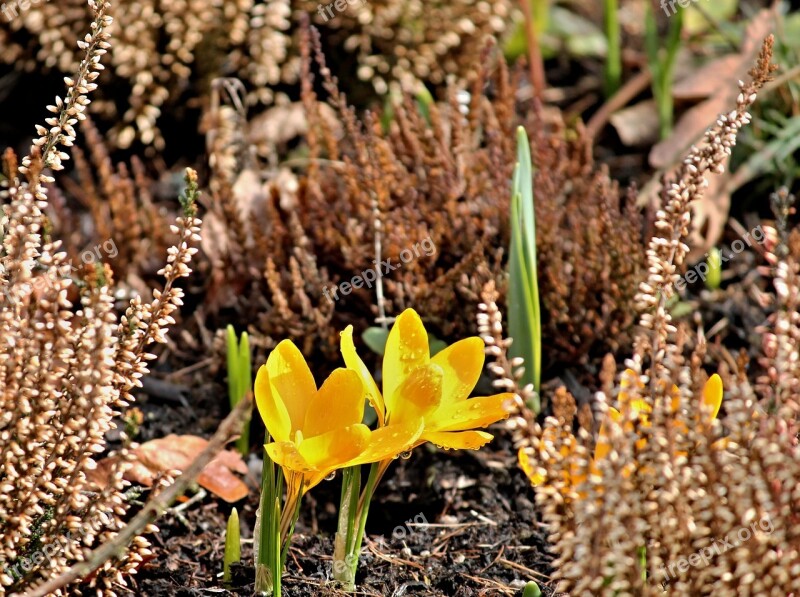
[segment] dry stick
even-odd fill
[[[635,76],[628,81],[606,102],[601,107],[592,117],[589,121],[585,129],[587,136],[594,141],[613,113],[627,105],[630,101],[645,90],[651,82],[652,74],[648,68]]]
[[[386,317],[385,306],[385,301],[383,283],[383,276],[381,260],[382,243],[381,236],[383,225],[377,200],[373,193],[372,207],[374,220],[375,233],[374,246],[376,257],[376,292],[379,315],[375,322],[379,322],[384,330],[388,330],[388,321]]]
[[[142,510],[117,535],[114,539],[102,545],[89,554],[87,559],[77,564],[59,576],[25,593],[22,597],[45,597],[61,589],[74,582],[86,577],[108,560],[123,555],[128,544],[149,525],[166,512],[172,502],[185,492],[188,487],[208,464],[241,429],[252,408],[252,396],[249,392],[221,424],[205,449],[199,454],[188,468],[167,488],[149,501]]]

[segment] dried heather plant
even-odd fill
[[[422,2],[399,0],[370,0],[331,18],[317,11],[322,4],[308,0],[240,0],[232,3],[213,0],[140,0],[116,5],[116,21],[121,24],[108,65],[117,86],[127,84],[129,101],[119,109],[113,96],[96,103],[96,112],[115,125],[110,134],[115,147],[127,148],[136,140],[161,150],[166,146],[158,121],[167,106],[175,111],[198,98],[206,97],[215,78],[237,76],[248,85],[247,104],[269,104],[282,95],[273,89],[297,84],[300,68],[295,24],[311,15],[334,44],[355,55],[361,80],[375,80],[379,92],[386,92],[389,81],[422,79],[441,84],[449,74],[463,79],[472,71],[486,36],[500,36],[509,26],[512,1],[459,0],[431,6]],[[68,41],[82,34],[89,22],[85,0],[64,0],[30,3],[25,11],[12,2],[0,29],[0,61],[25,70],[56,68],[63,72],[73,72],[80,59]]]
[[[574,436],[565,421],[548,422],[544,431],[532,425],[532,458],[542,454],[538,470],[544,480],[536,493],[554,542],[559,589],[573,595],[657,595],[666,589],[685,595],[787,595],[800,591],[800,493],[796,481],[800,473],[794,384],[786,384],[794,373],[797,282],[794,265],[776,266],[776,290],[783,315],[776,316],[772,358],[784,361],[769,382],[781,397],[773,413],[759,414],[756,395],[746,381],[729,379],[723,424],[728,434],[720,442],[721,424],[698,424],[705,414],[696,393],[702,385],[703,342],[699,342],[689,363],[683,357],[687,333],[673,324],[666,306],[688,247],[684,244],[691,216],[691,205],[705,186],[704,174],[719,171],[736,138],[737,131],[749,120],[747,109],[772,72],[772,37],[766,40],[749,84],[742,83],[736,110],[722,116],[706,135],[703,144],[690,152],[677,181],[668,187],[667,202],[657,214],[656,231],[648,252],[648,276],[637,297],[643,331],[636,339],[633,357],[628,360],[618,388],[610,389],[612,374],[608,362],[604,367],[604,386],[598,410],[605,427],[602,456],[589,468],[591,440],[583,431]],[[624,399],[626,403],[644,404],[649,411],[645,419],[632,408],[614,425],[604,413],[608,398]]]
[[[100,61],[109,46],[109,2],[88,1],[95,18],[90,33],[78,44],[85,55],[75,76],[66,80],[68,94],[47,108],[54,114],[39,131],[31,153],[19,167],[11,151],[5,154],[4,173],[0,294],[0,377],[0,588],[15,594],[55,576],[85,557],[91,547],[113,538],[122,527],[128,508],[122,475],[130,459],[123,434],[123,448],[106,484],[99,486],[87,479],[98,454],[106,450],[106,434],[115,427],[118,410],[131,402],[130,391],[147,371],[146,362],[154,357],[147,351],[152,343],[164,341],[167,326],[173,322],[171,314],[181,303],[182,291],[173,284],[190,273],[188,265],[198,240],[199,221],[195,216],[196,174],[187,172],[188,192],[183,202],[184,212],[172,231],[180,236],[161,272],[166,281],[163,292],[154,291],[155,300],[149,305],[135,299],[119,322],[115,314],[111,269],[99,264],[87,267],[78,282],[71,277],[73,268],[57,241],[51,239],[47,217],[48,187],[68,156],[60,149],[74,144],[77,123],[82,120],[101,68]],[[148,541],[140,536],[118,560],[106,562],[87,583],[101,594],[111,595],[150,553]],[[71,290],[79,299],[79,306],[67,299]]]
[[[284,168],[257,170],[241,145],[245,124],[234,107],[220,106],[208,123],[212,170],[208,225],[215,244],[207,249],[212,262],[212,295],[206,303],[211,317],[223,308],[235,307],[244,319],[254,321],[250,333],[267,340],[288,335],[311,350],[326,350],[342,325],[358,322],[341,319],[337,305],[347,303],[347,313],[364,313],[360,327],[371,325],[377,299],[374,285],[354,289],[346,295],[337,291],[338,285],[377,265],[376,238],[381,242],[380,262],[394,266],[383,272],[383,304],[390,315],[412,304],[442,338],[471,333],[475,303],[487,278],[477,271],[491,272],[502,303],[506,287],[503,248],[509,241],[509,182],[515,157],[513,129],[520,123],[515,95],[520,72],[510,72],[490,47],[485,47],[466,107],[458,101],[462,87],[451,86],[447,102],[430,105],[429,119],[421,113],[412,95],[406,95],[393,108],[393,118],[385,127],[370,113],[359,119],[347,103],[326,63],[318,42],[313,45],[329,103],[322,103],[313,91],[311,44],[306,37],[301,40],[303,99],[307,120],[305,171],[299,176]],[[526,124],[534,140],[535,183],[544,331],[550,363],[584,361],[610,349],[631,348],[636,312],[631,303],[644,272],[643,219],[631,201],[625,201],[606,173],[591,161],[584,136],[572,142],[563,123],[543,130],[535,110]],[[334,133],[327,111],[332,105],[341,123],[341,134]],[[427,251],[408,260],[409,251],[425,243]]]

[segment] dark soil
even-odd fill
[[[518,467],[508,432],[498,424],[493,442],[480,451],[443,451],[427,445],[415,451],[409,460],[398,459],[379,486],[371,510],[357,578],[357,595],[382,596],[437,596],[516,595],[528,580],[537,580],[547,596],[553,593],[546,586],[553,556],[547,552],[546,535],[537,521],[531,486]],[[255,477],[247,479],[252,490],[249,498],[237,504],[242,526],[242,565],[235,568],[232,586],[224,587],[221,576],[225,527],[232,506],[210,495],[177,513],[170,512],[159,521],[160,533],[150,537],[156,556],[139,571],[130,594],[157,596],[253,595],[252,532],[259,494]],[[340,488],[339,477],[317,487],[306,496],[287,564],[283,594],[287,597],[302,597],[310,595],[346,595],[333,585],[331,560]],[[146,417],[144,436],[162,437],[171,432],[207,435],[219,421],[219,385],[215,391],[204,391],[190,398],[191,407],[144,398],[140,406]],[[251,471],[261,469],[254,456]]]

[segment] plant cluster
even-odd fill
[[[174,312],[182,303],[183,292],[174,283],[189,275],[200,223],[195,215],[198,190],[195,172],[187,170],[183,212],[171,230],[178,238],[160,272],[165,281],[162,291],[153,291],[154,301],[132,300],[121,318],[116,315],[113,275],[109,266],[94,262],[76,274],[53,234],[47,214],[52,173],[63,170],[68,156],[63,149],[74,144],[78,122],[83,120],[109,47],[109,3],[89,1],[93,17],[90,33],[77,43],[83,57],[75,75],[65,78],[67,93],[47,109],[53,114],[40,126],[30,154],[20,163],[9,149],[3,159],[0,301],[0,454],[0,584],[3,592],[17,593],[55,577],[85,558],[91,548],[115,537],[122,527],[130,505],[123,474],[129,463],[130,444],[123,432],[119,456],[102,485],[90,480],[98,455],[108,449],[106,434],[117,427],[118,411],[132,403],[131,391],[140,385],[154,356],[148,352],[152,343],[163,343]],[[151,553],[146,538],[136,537],[128,551],[105,563],[86,583],[111,596]]]
[[[357,3],[331,20],[318,12],[319,2],[308,0],[248,0],[233,2],[202,0],[135,1],[115,5],[115,17],[126,25],[115,32],[116,43],[109,56],[108,65],[114,84],[128,86],[128,103],[119,105],[109,96],[95,103],[95,112],[114,125],[109,135],[115,147],[128,148],[135,140],[162,151],[166,144],[159,121],[165,110],[180,111],[208,95],[215,78],[237,76],[247,85],[248,105],[286,102],[288,97],[281,89],[297,84],[300,73],[297,23],[310,17],[338,44],[354,55],[360,80],[372,80],[379,92],[385,93],[390,82],[427,80],[440,85],[449,74],[464,78],[473,67],[485,37],[502,35],[509,22],[512,2],[504,0],[489,3],[476,0],[458,0],[433,7],[421,1],[375,0]],[[0,61],[28,71],[45,67],[73,73],[81,57],[71,46],[86,28],[90,17],[84,0],[32,3],[0,27]]]
[[[504,297],[507,287],[504,271],[510,239],[508,183],[515,159],[515,127],[523,123],[531,135],[543,341],[548,347],[545,363],[584,361],[606,350],[629,346],[636,315],[632,302],[644,274],[643,214],[590,158],[589,141],[559,120],[549,123],[541,112],[515,100],[520,72],[509,73],[504,62],[488,49],[482,59],[483,66],[470,86],[469,103],[463,104],[458,86],[449,88],[447,103],[423,102],[408,93],[392,109],[392,119],[386,123],[369,114],[359,119],[345,101],[320,52],[316,57],[330,104],[319,101],[312,89],[311,59],[304,59],[303,100],[308,121],[303,174],[296,175],[286,168],[259,174],[242,145],[242,125],[233,111],[221,111],[212,139],[212,213],[220,239],[209,276],[218,283],[207,309],[235,306],[244,318],[257,322],[249,330],[272,346],[283,336],[302,344],[303,351],[326,350],[342,326],[353,323],[368,327],[369,316],[358,323],[339,314],[397,312],[413,305],[442,338],[468,335],[481,287],[491,277]],[[381,296],[365,285],[332,303],[322,292],[383,261],[397,264],[403,251],[427,238],[436,248],[435,255],[417,259],[383,275]],[[339,124],[332,124],[329,105],[333,106]]]
[[[255,383],[256,402],[268,432],[259,525],[255,588],[280,597],[282,570],[303,495],[340,469],[345,469],[333,574],[349,591],[354,589],[356,571],[370,503],[375,488],[392,462],[427,441],[445,449],[479,449],[494,437],[478,429],[508,417],[513,394],[503,393],[487,397],[469,398],[484,367],[484,344],[478,336],[462,340],[430,357],[428,335],[417,312],[409,308],[399,315],[387,338],[380,389],[355,349],[352,325],[341,333],[341,351],[346,367],[335,370],[318,389],[301,351],[289,340],[282,340],[259,370]],[[366,400],[376,412],[377,424],[374,430],[363,424]],[[360,465],[372,464],[366,485],[361,483]],[[286,488],[285,503],[279,506],[284,483]]]
[[[556,574],[561,589],[575,595],[661,594],[665,589],[681,594],[748,595],[786,595],[800,590],[800,536],[796,525],[799,512],[797,421],[797,263],[782,242],[769,253],[774,277],[776,310],[765,338],[765,376],[755,389],[749,385],[743,371],[722,370],[727,394],[722,421],[713,419],[722,396],[718,378],[703,372],[705,342],[697,341],[690,359],[684,357],[688,330],[672,321],[667,305],[688,249],[685,241],[691,218],[691,204],[703,194],[706,174],[721,172],[740,128],[749,123],[748,109],[772,73],[772,37],[766,40],[749,84],[741,83],[736,109],[722,116],[686,158],[675,181],[668,184],[647,253],[647,279],[641,284],[637,298],[641,328],[618,384],[614,359],[605,360],[596,418],[577,410],[573,398],[563,389],[554,411],[542,427],[531,420],[514,420],[520,438],[530,431],[530,447],[523,445],[522,463],[538,486],[537,495],[557,553]],[[602,429],[590,458],[598,425]],[[611,410],[610,401],[619,402],[620,411]]]

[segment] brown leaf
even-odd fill
[[[159,475],[172,470],[184,471],[208,444],[208,440],[192,435],[172,435],[149,441],[131,450],[134,459],[124,476],[126,480],[150,487]],[[220,453],[206,466],[198,477],[197,482],[202,487],[226,501],[232,503],[244,498],[248,493],[247,485],[233,473],[247,474],[247,466],[238,453],[228,450]],[[108,474],[114,462],[110,457],[97,462],[97,466],[88,477],[100,487],[104,487],[107,483]]]
[[[739,89],[737,84],[738,80],[746,80],[748,70],[754,66],[756,56],[763,40],[774,28],[775,13],[770,9],[762,9],[750,22],[744,33],[740,53],[721,57],[673,86],[673,94],[675,98],[688,99],[693,97],[707,99],[685,113],[675,126],[670,137],[654,146],[649,157],[650,164],[655,168],[668,168],[683,158],[688,148],[700,138],[708,127],[714,123],[719,114],[727,112],[734,108]]]
[[[658,140],[659,123],[655,100],[646,100],[618,111],[609,118],[610,122],[617,132],[623,144],[627,146],[641,146],[651,144]]]
[[[705,99],[684,113],[675,126],[670,137],[654,146],[649,155],[649,162],[655,168],[674,173],[688,152],[691,145],[699,140],[707,128],[713,124],[721,113],[727,113],[735,107],[739,90],[738,81],[748,79],[747,73],[753,66],[762,41],[774,28],[775,15],[773,10],[764,9],[759,12],[748,25],[744,33],[740,52],[720,57],[673,85],[673,96],[680,100]],[[705,189],[702,200],[693,204],[693,216],[688,241],[691,251],[687,258],[689,262],[699,260],[721,237],[729,214],[731,193],[736,189],[729,183],[731,176],[726,166],[725,174],[707,176],[709,186]],[[646,203],[657,202],[657,184],[648,184],[640,195],[640,200]]]
[[[727,54],[712,60],[698,69],[691,71],[689,75],[676,82],[672,89],[674,99],[682,101],[699,101],[719,93],[723,88],[734,87],[737,80],[742,78],[742,69],[745,65],[741,54]],[[743,70],[746,74],[747,67]]]

